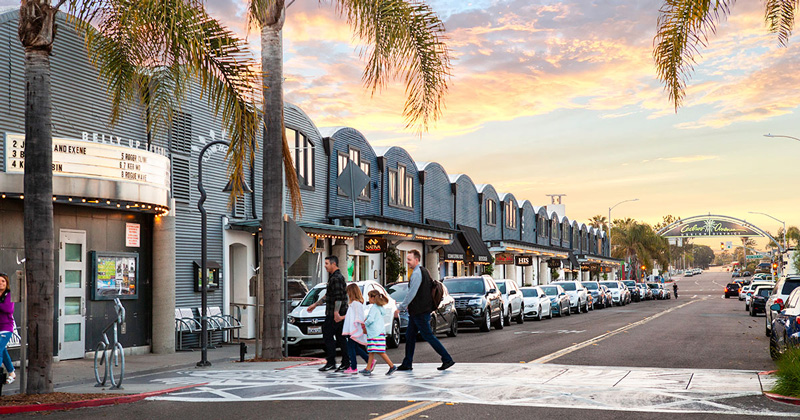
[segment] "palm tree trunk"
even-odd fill
[[[25,70],[26,90],[25,123],[24,216],[24,234],[26,265],[28,329],[28,347],[27,394],[49,393],[53,391],[52,371],[54,320],[54,235],[53,212],[51,108],[50,54],[55,31],[54,18],[56,10],[46,3],[22,0],[20,12],[19,36],[25,50]]]
[[[284,22],[284,9],[281,7],[270,10],[271,21],[263,25],[261,31],[261,54],[263,75],[264,117],[263,159],[262,230],[262,264],[264,301],[261,358],[280,358],[282,354],[281,349],[281,311],[280,298],[283,275],[282,257],[283,251],[282,219],[283,181],[283,71],[281,30]]]

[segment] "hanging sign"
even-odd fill
[[[512,254],[504,253],[500,253],[495,255],[495,265],[510,265],[514,263],[514,257]]]
[[[387,247],[387,243],[386,239],[381,237],[375,236],[367,236],[364,241],[364,247],[363,251],[367,253],[381,253],[385,252]]]
[[[730,236],[744,237],[761,236],[763,235],[751,227],[736,222],[712,217],[708,217],[679,223],[659,235],[665,237],[707,237]]]
[[[561,260],[557,259],[551,259],[547,261],[547,264],[548,268],[561,268]]]
[[[515,258],[514,262],[516,266],[531,266],[533,263],[533,257],[529,256],[515,256]]]

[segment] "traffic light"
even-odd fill
[[[777,262],[773,262],[772,264],[772,268],[773,270],[777,270],[778,267],[778,263]]]
[[[720,242],[720,249],[722,250],[726,249],[725,248],[724,242]]]
[[[641,268],[643,271],[646,270],[646,266],[644,265],[642,265]]]

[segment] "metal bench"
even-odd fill
[[[230,333],[230,339],[226,342],[230,343],[235,334],[236,341],[240,343],[240,330],[242,326],[241,322],[233,316],[224,314],[219,307],[207,307],[207,314],[209,318],[214,320],[223,331]],[[201,308],[197,309],[201,311]]]
[[[189,308],[175,308],[175,324],[176,346],[176,351],[192,351],[192,348],[183,348],[183,334],[201,334],[201,324],[195,319],[191,309]]]

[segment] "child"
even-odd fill
[[[9,277],[4,273],[0,273],[0,358],[7,371],[7,375],[6,384],[10,384],[14,381],[16,376],[12,360],[7,349],[7,345],[14,331],[14,320],[13,316],[14,308],[14,304],[11,300],[9,282]]]
[[[365,331],[367,335],[367,350],[369,357],[366,368],[360,372],[364,375],[371,375],[376,362],[375,355],[379,355],[390,367],[386,375],[391,375],[398,369],[391,361],[385,352],[386,345],[384,316],[385,310],[383,306],[388,303],[388,298],[376,290],[373,290],[368,293],[369,299],[369,303],[373,304],[365,321]]]
[[[340,322],[344,319],[343,331],[343,335],[347,337],[347,347],[348,357],[350,361],[350,367],[343,372],[348,374],[358,373],[357,366],[357,355],[362,357],[366,362],[368,359],[367,352],[363,349],[366,344],[364,310],[363,297],[359,286],[351,282],[346,288],[346,292],[349,300],[347,314],[343,317],[337,313],[334,313],[335,322]]]

